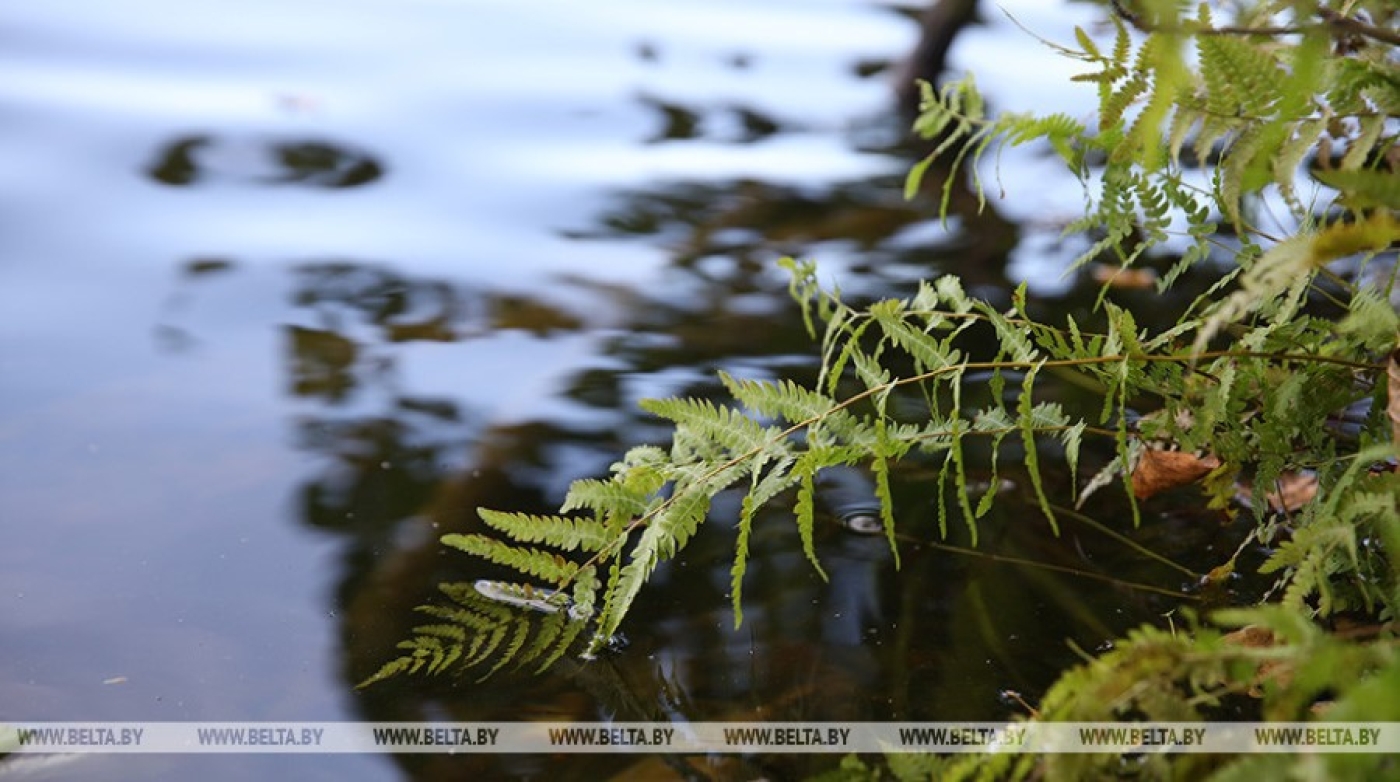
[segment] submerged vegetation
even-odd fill
[[[1400,78],[1394,8],[1383,2],[1315,3],[1257,0],[1214,11],[1208,3],[1181,13],[1173,2],[1115,5],[1111,40],[1102,43],[1083,31],[1056,52],[1082,62],[1100,101],[1093,125],[1067,115],[989,114],[971,77],[925,92],[916,130],[935,145],[908,177],[911,195],[938,174],[946,195],[965,164],[980,191],[993,146],[1045,142],[1083,184],[1087,209],[1065,232],[1089,238],[1078,261],[1111,270],[1093,317],[1043,323],[1024,285],[1006,310],[970,294],[955,275],[925,281],[914,296],[855,306],[821,284],[811,261],[785,261],[808,328],[820,340],[821,372],[813,384],[722,375],[732,405],[682,398],[646,401],[643,407],[675,425],[669,449],[645,444],[628,450],[606,479],[576,480],[557,516],[481,510],[490,533],[448,535],[442,542],[518,574],[515,580],[444,584],[445,601],[421,609],[432,617],[369,682],[408,673],[525,665],[541,670],[574,651],[590,657],[608,647],[653,573],[686,546],[722,491],[740,492],[730,589],[735,624],[741,622],[750,539],[762,506],[790,501],[804,554],[822,572],[813,542],[819,477],[827,469],[857,465],[869,471],[895,565],[900,558],[890,470],[910,457],[936,465],[940,532],[961,523],[973,542],[998,493],[969,491],[969,472],[1022,462],[1045,523],[1058,530],[1059,495],[1119,490],[1136,524],[1155,493],[1195,482],[1220,515],[1249,514],[1255,521],[1233,556],[1217,563],[1206,584],[1229,578],[1247,547],[1267,547],[1262,572],[1277,580],[1265,603],[1136,629],[1109,650],[1062,675],[1025,719],[1195,721],[1220,715],[1227,704],[1268,720],[1400,720],[1400,575],[1393,561],[1400,544],[1400,332],[1393,247],[1400,237]],[[890,760],[895,776],[921,779],[933,770],[987,778],[1113,773],[1119,758],[1091,756],[969,756],[951,760]],[[1155,284],[1164,291],[1190,270],[1211,269],[1219,280],[1163,330],[1149,330],[1108,294],[1137,265],[1164,268]],[[1376,772],[1385,757],[1151,757],[1161,773],[1238,775],[1291,769],[1318,777]],[[1062,489],[1043,478],[1039,460],[1051,453],[1074,473],[1094,442],[1108,455],[1081,484]],[[1096,391],[1097,410],[1068,411],[1052,391],[1062,381]],[[880,776],[853,760],[845,772]]]

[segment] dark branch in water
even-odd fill
[[[912,117],[918,114],[920,97],[918,85],[920,81],[936,83],[944,70],[948,51],[959,32],[976,18],[977,0],[938,0],[920,15],[920,39],[915,49],[899,68],[896,85],[896,91],[900,109],[906,116]]]

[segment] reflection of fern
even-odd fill
[[[567,610],[548,593],[507,584],[478,581],[476,585],[444,584],[441,588],[450,601],[449,605],[422,605],[418,610],[438,619],[439,623],[415,627],[413,638],[399,643],[400,656],[381,667],[363,686],[402,674],[442,674],[455,666],[470,667],[498,658],[488,675],[513,662],[521,666],[537,661],[540,672],[548,668],[576,646],[584,624],[578,612]],[[515,609],[512,605],[533,607],[545,616]]]

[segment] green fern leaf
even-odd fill
[[[590,646],[590,652],[595,652],[614,634],[641,588],[661,561],[670,559],[685,545],[703,520],[713,496],[736,481],[748,471],[747,465],[731,464],[707,470],[704,465],[693,466],[683,471],[667,504],[651,517],[635,545],[629,553],[629,560],[610,581],[598,619],[598,629]]]
[[[800,457],[793,468],[793,474],[798,480],[797,497],[794,508],[794,514],[804,555],[824,582],[829,580],[817,557],[815,550],[815,489],[814,476],[819,466],[813,453],[809,451]]]
[[[974,511],[976,518],[982,518],[993,506],[998,493],[996,489],[1000,482],[998,464],[1001,443],[1008,434],[1017,430],[1017,425],[1004,408],[992,407],[978,412],[972,423],[972,432],[989,434],[992,438],[990,446],[991,458],[989,484],[992,488],[983,493]],[[1000,398],[1000,391],[994,395]]]
[[[1038,461],[1038,450],[1035,440],[1035,432],[1038,427],[1048,424],[1054,426],[1061,424],[1063,417],[1051,414],[1054,408],[1048,405],[1032,406],[1035,377],[1043,363],[1034,366],[1026,372],[1017,406],[1021,434],[1025,448],[1026,467],[1040,508],[1050,524],[1054,534],[1058,537],[1059,531],[1058,524],[1045,494]]]
[[[1078,463],[1080,449],[1084,435],[1087,429],[1087,425],[1085,421],[1080,421],[1063,430],[1061,434],[1061,439],[1064,449],[1065,457],[1071,479],[1072,499],[1077,500],[1077,482],[1073,479],[1078,473]]]
[[[1122,119],[1124,113],[1131,104],[1146,93],[1150,85],[1150,80],[1146,71],[1134,71],[1132,76],[1119,88],[1110,92],[1106,99],[1101,104],[1099,114],[1101,128],[1107,128],[1118,124]]]
[[[892,553],[896,569],[900,568],[900,557],[897,540],[895,534],[895,521],[893,515],[893,497],[890,488],[888,459],[882,455],[877,453],[871,460],[871,471],[875,480],[875,492],[881,507],[881,518],[887,541]]]
[[[780,418],[792,424],[810,423],[831,425],[839,428],[851,417],[848,413],[836,409],[838,405],[836,401],[817,391],[807,389],[788,380],[769,382],[737,379],[722,371],[718,374],[723,384],[738,401],[757,415]]]
[[[748,554],[748,543],[756,510],[762,507],[779,494],[800,481],[800,476],[793,476],[790,471],[797,457],[789,454],[783,457],[775,464],[764,472],[762,456],[755,460],[755,465],[751,475],[751,488],[742,501],[736,543],[734,564],[731,568],[731,599],[736,630],[742,622],[742,581],[746,570]]]
[[[741,514],[737,527],[734,561],[731,567],[731,602],[735,630],[742,625],[742,585],[749,553],[749,542],[754,512],[753,492],[751,492],[742,499]]]
[[[1263,117],[1282,95],[1281,86],[1287,82],[1287,76],[1269,49],[1239,36],[1224,36],[1202,35],[1195,39],[1201,63],[1200,71],[1206,84],[1206,110],[1216,116],[1229,117]],[[1208,16],[1202,23],[1209,24]]]
[[[465,664],[471,666],[479,664],[491,657],[505,640],[512,623],[508,622],[493,626],[485,632],[475,637],[472,647],[466,654]]]
[[[478,514],[489,526],[522,543],[542,543],[567,551],[579,550],[587,552],[600,551],[612,543],[614,535],[602,525],[587,519],[557,516],[538,516],[521,513],[506,513],[480,507]],[[644,504],[636,515],[646,512]]]
[[[1312,176],[1320,182],[1341,192],[1343,201],[1356,210],[1379,208],[1400,210],[1400,177],[1393,173],[1368,170],[1331,170],[1313,172]]]
[[[1082,27],[1076,26],[1074,30],[1075,37],[1081,48],[1092,60],[1102,60],[1103,56],[1094,41]]]
[[[1302,217],[1308,211],[1298,197],[1295,183],[1298,169],[1307,153],[1314,148],[1326,126],[1322,119],[1309,119],[1296,124],[1286,141],[1281,145],[1273,156],[1273,179],[1279,186],[1280,192],[1295,215]]]
[[[717,407],[707,400],[673,398],[643,400],[640,404],[643,409],[674,422],[688,434],[703,442],[718,443],[736,453],[763,451],[780,439],[778,430],[764,427],[738,411],[727,407]]]
[[[444,544],[552,583],[563,583],[569,580],[577,573],[579,566],[557,554],[532,548],[523,548],[504,543],[496,539],[477,534],[447,534],[441,539]]]
[[[879,324],[885,336],[914,358],[920,372],[947,369],[959,363],[962,359],[956,350],[942,350],[939,343],[928,335],[909,326],[902,318],[903,311],[902,302],[895,300],[887,300],[871,306],[870,313]]]
[[[941,537],[947,538],[947,513],[946,488],[949,484],[950,470],[957,502],[967,526],[972,546],[976,547],[978,539],[978,529],[976,523],[976,513],[971,505],[967,489],[968,481],[962,448],[962,439],[966,432],[963,420],[954,417],[948,422],[947,433],[949,446],[939,474],[939,524]]]

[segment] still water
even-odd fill
[[[899,574],[883,544],[830,527],[819,542],[830,584],[812,574],[780,509],[764,518],[755,539],[744,627],[734,632],[726,597],[733,508],[722,503],[689,554],[660,577],[627,624],[628,648],[602,662],[541,677],[407,679],[361,691],[353,687],[390,658],[441,580],[474,578],[473,562],[438,547],[440,533],[474,529],[476,506],[550,512],[573,478],[598,474],[629,445],[664,440],[666,431],[634,408],[642,396],[716,393],[716,369],[760,377],[810,373],[814,354],[772,262],[786,253],[818,259],[824,274],[855,296],[907,293],[919,278],[951,270],[992,298],[1025,278],[1048,307],[1088,308],[1093,285],[1059,275],[1075,247],[1056,239],[1060,222],[1075,215],[1080,191],[1039,154],[1012,150],[1003,163],[1009,198],[937,226],[929,202],[904,203],[899,190],[908,163],[884,65],[913,47],[917,26],[885,5],[854,0],[584,4],[425,0],[199,2],[50,0],[0,9],[0,522],[0,720],[88,720],[999,719],[1019,712],[1007,689],[1034,700],[1061,666],[1136,622],[1157,620],[1182,601],[1098,581],[924,548],[935,495],[927,470],[901,475],[899,512],[911,533]],[[0,778],[118,780],[604,778],[788,778],[821,768],[817,760],[324,756],[86,756],[43,767],[11,757]],[[952,59],[1008,106],[1088,112],[1090,96],[1056,94],[1068,70],[994,8],[957,40]],[[1053,539],[1015,481],[981,539],[997,553],[1103,573],[1134,566],[1134,579],[1177,590],[1185,580],[1083,527]],[[1092,5],[1007,3],[1022,24],[1058,40],[1097,17]],[[1140,536],[1166,553],[1214,545],[1169,517]],[[1118,526],[1124,510],[1110,503],[1094,511]]]

